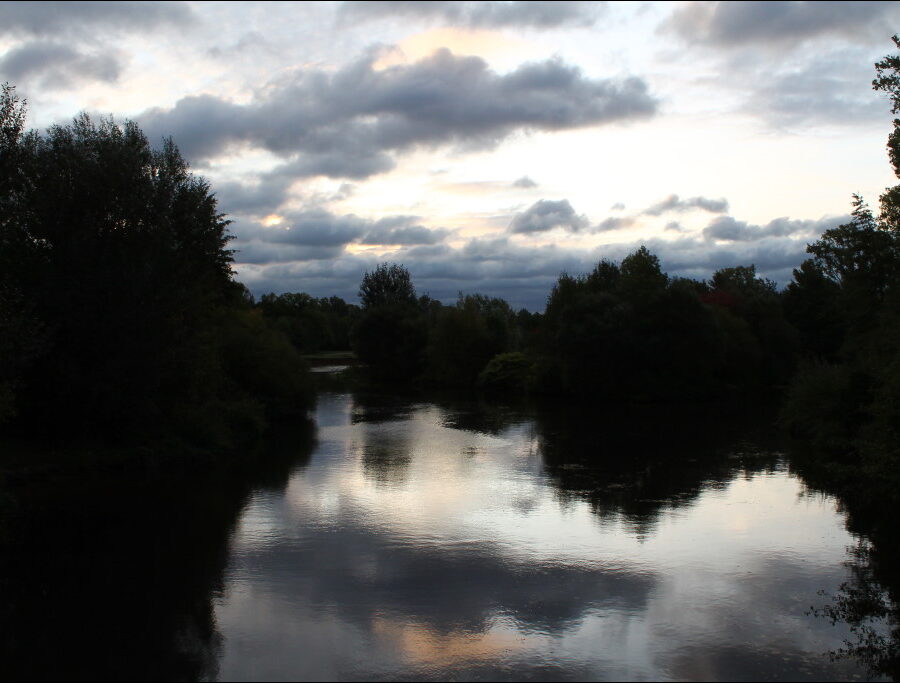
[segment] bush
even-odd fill
[[[493,357],[478,377],[478,386],[489,391],[516,393],[522,394],[530,392],[534,388],[535,382],[536,369],[534,361],[521,352],[509,352],[499,354]]]

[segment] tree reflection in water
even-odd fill
[[[396,674],[498,678],[514,672],[540,677],[618,678],[629,670],[615,656],[624,643],[611,639],[609,658],[592,658],[583,651],[553,659],[545,648],[606,616],[607,624],[642,623],[654,606],[678,607],[682,593],[666,604],[669,565],[595,553],[594,521],[625,521],[622,548],[636,552],[634,540],[664,537],[661,521],[672,509],[691,507],[710,488],[724,487],[736,477],[783,467],[768,417],[721,411],[643,407],[638,412],[573,406],[516,408],[484,402],[328,395],[320,401],[321,457],[303,471],[314,445],[311,430],[287,436],[287,452],[205,478],[184,478],[180,483],[104,486],[37,497],[12,521],[0,551],[3,621],[15,625],[0,641],[8,677],[207,679],[253,673],[278,662],[282,674],[339,671],[350,677]],[[796,557],[752,577],[731,576],[725,584],[740,586],[741,594],[716,593],[719,599],[697,623],[715,636],[710,640],[674,632],[664,640],[679,647],[650,652],[655,641],[637,639],[634,649],[669,658],[658,670],[679,678],[696,678],[707,665],[723,679],[746,673],[777,676],[787,665],[809,665],[802,642],[776,642],[800,622],[789,613],[763,636],[759,630],[784,595],[814,595],[819,574],[797,573]],[[558,510],[557,500],[584,510],[582,536]],[[463,504],[487,504],[457,527]],[[747,635],[760,638],[750,651],[742,646]],[[459,489],[444,502],[442,487],[453,485]],[[413,659],[397,664],[395,647]],[[732,605],[748,607],[732,622]],[[501,474],[496,488],[482,477]],[[775,589],[771,581],[779,575],[788,583]]]
[[[282,489],[292,471],[306,464],[314,444],[314,430],[309,423],[274,435],[262,450],[245,461],[207,475],[183,474],[148,481],[146,477],[110,477],[106,480],[59,482],[50,490],[19,491],[19,511],[3,520],[0,547],[0,615],[5,626],[0,648],[4,678],[34,680],[60,679],[139,680],[211,680],[217,676],[222,641],[214,619],[213,601],[220,594],[232,531],[253,490]]]
[[[829,618],[833,624],[844,623],[849,625],[853,638],[846,641],[845,647],[830,653],[833,659],[852,658],[864,665],[872,677],[886,676],[893,680],[900,678],[900,609],[898,605],[896,580],[884,584],[881,579],[891,576],[896,579],[896,572],[887,572],[880,565],[874,548],[869,542],[861,541],[859,545],[849,550],[851,557],[848,566],[851,572],[851,579],[843,584],[838,592],[831,596],[832,603],[812,610],[816,615]]]

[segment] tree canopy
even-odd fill
[[[381,306],[397,306],[416,305],[416,294],[409,271],[401,265],[395,264],[381,263],[373,272],[366,272],[361,283],[359,293],[362,307],[366,310]]]
[[[0,390],[8,417],[15,411],[26,424],[48,421],[81,429],[127,434],[143,427],[157,432],[188,415],[242,402],[240,383],[223,371],[228,314],[244,305],[243,288],[233,280],[227,223],[207,182],[193,174],[171,139],[154,149],[136,123],[78,116],[69,125],[53,125],[44,134],[24,129],[26,105],[7,84],[0,100],[0,326],[0,347],[7,351],[0,370]]]

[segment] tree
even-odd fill
[[[841,305],[851,332],[863,332],[878,324],[879,313],[890,294],[897,295],[897,290],[900,285],[900,233],[896,233],[874,217],[871,211],[860,196],[854,195],[853,221],[825,231],[820,239],[807,247],[807,251],[814,256],[815,263],[825,276],[839,285]]]
[[[409,271],[401,265],[382,263],[374,271],[365,273],[359,291],[362,306],[365,310],[381,306],[399,306],[416,305],[416,293],[411,281],[411,277]]]
[[[154,149],[134,121],[120,124],[109,118],[96,121],[84,113],[67,125],[54,125],[44,133],[24,132],[25,106],[7,85],[0,101],[0,293],[0,349],[7,350],[10,332],[29,330],[40,335],[39,344],[11,345],[21,361],[14,364],[16,397],[22,426],[68,428],[132,439],[148,433],[160,434],[176,423],[200,424],[211,420],[213,412],[236,414],[257,400],[247,393],[254,389],[226,370],[221,330],[232,313],[248,305],[232,275],[227,224],[206,181],[195,176],[171,139]],[[296,387],[303,378],[282,373]],[[245,345],[245,355],[265,352]],[[308,396],[296,395],[299,404],[308,405]]]
[[[660,260],[643,245],[639,249],[625,257],[621,263],[618,284],[623,293],[632,297],[645,298],[664,290],[668,281],[667,275],[661,271]]]
[[[21,285],[13,276],[16,268],[29,263],[28,254],[30,245],[16,238],[17,200],[28,185],[27,178],[20,172],[26,111],[26,103],[16,95],[14,87],[6,83],[0,92],[0,424],[16,415],[17,392],[24,373],[36,357],[40,355],[44,341],[44,329],[35,316],[33,302],[26,297]]]
[[[375,373],[385,378],[404,380],[410,379],[421,371],[424,360],[424,352],[427,341],[425,318],[419,307],[409,271],[401,265],[382,263],[372,272],[365,272],[359,291],[363,313],[351,332],[351,341],[354,351]]]
[[[520,341],[515,315],[507,302],[501,299],[478,294],[466,295],[460,294],[455,306],[441,308],[429,330],[428,367],[430,376],[441,384],[463,386],[474,386],[481,372],[493,357],[510,349]]]
[[[889,55],[875,64],[876,76],[872,83],[873,89],[888,93],[892,101],[891,111],[894,115],[900,113],[900,55]],[[900,119],[895,118],[893,122],[893,129],[889,135],[887,146],[889,159],[896,173],[900,178]],[[896,47],[900,48],[900,36],[894,35],[892,39]]]
[[[843,341],[845,330],[845,320],[840,303],[840,285],[826,276],[821,266],[814,259],[806,259],[799,268],[793,270],[793,281],[789,283],[782,296],[786,318],[797,328],[800,335],[801,352],[819,359],[835,359]]]

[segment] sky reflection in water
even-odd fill
[[[832,500],[809,495],[778,457],[743,458],[718,452],[713,474],[689,474],[711,470],[703,452],[676,464],[685,482],[676,481],[657,459],[620,451],[583,463],[574,457],[553,463],[553,422],[514,417],[487,424],[483,416],[427,403],[357,403],[348,395],[325,394],[318,403],[318,444],[307,466],[294,472],[283,490],[258,492],[251,498],[234,531],[222,595],[215,603],[216,624],[223,637],[218,676],[223,679],[360,678],[747,679],[847,678],[859,673],[848,663],[831,664],[823,653],[838,646],[846,633],[806,614],[821,588],[833,591],[845,577],[846,546],[854,544]],[[600,442],[601,427],[585,433],[581,445]],[[676,444],[669,459],[685,457]]]

